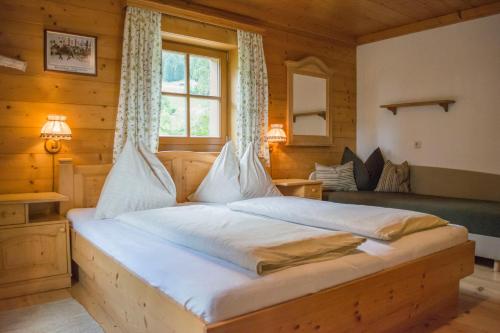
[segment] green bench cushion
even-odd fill
[[[500,202],[487,201],[442,197],[423,195],[408,193],[385,193],[368,191],[350,192],[332,192],[328,191],[323,193],[323,200],[340,203],[357,204],[403,209],[410,210],[432,214],[440,217],[454,224],[462,225],[468,229],[470,233],[496,237],[500,237]]]

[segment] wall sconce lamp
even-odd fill
[[[46,122],[41,129],[40,138],[45,139],[45,143],[44,147],[47,152],[52,155],[52,191],[55,191],[55,160],[54,155],[60,151],[62,146],[61,140],[71,140],[72,134],[70,127],[66,123],[66,116],[62,115],[49,115]]]
[[[49,115],[46,122],[41,130],[40,138],[45,139],[45,149],[48,153],[53,154],[58,153],[61,149],[62,145],[60,140],[71,140],[72,134],[70,127],[66,123],[66,116],[62,115]]]

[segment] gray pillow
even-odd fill
[[[345,164],[336,166],[326,166],[316,163],[315,168],[315,179],[323,182],[322,186],[324,190],[337,191],[357,191],[357,187],[355,182],[353,169],[355,164],[351,161]]]
[[[371,191],[376,188],[384,166],[384,161],[380,148],[375,149],[365,162],[364,162],[352,151],[347,147],[344,150],[341,163],[344,164],[350,161],[354,161],[354,176],[358,190]]]

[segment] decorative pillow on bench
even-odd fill
[[[410,192],[410,170],[408,162],[406,161],[399,165],[394,164],[389,160],[384,165],[383,171],[377,186],[375,190],[377,192],[403,192],[407,193]]]
[[[371,191],[375,189],[379,181],[384,165],[384,160],[380,149],[378,148],[372,152],[372,153],[364,163],[354,152],[352,152],[347,146],[344,150],[341,163],[344,164],[350,161],[354,162],[354,176],[358,190]]]
[[[357,191],[357,189],[354,177],[353,167],[354,163],[351,161],[345,164],[336,166],[326,166],[316,163],[315,166],[315,179],[323,181],[322,182],[323,189],[333,191]]]

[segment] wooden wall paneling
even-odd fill
[[[49,191],[52,187],[52,157],[43,149],[43,141],[39,137],[39,132],[49,113],[63,114],[69,117],[67,121],[73,132],[73,140],[63,142],[63,149],[55,158],[70,157],[77,163],[88,164],[110,163],[112,159],[112,150],[119,86],[123,22],[124,18],[123,1],[80,0],[28,0],[22,1],[0,0],[0,46],[3,54],[28,61],[26,73],[0,67],[0,193]],[[43,47],[44,29],[50,29],[97,36],[98,76],[87,76],[43,71]]]
[[[15,75],[0,73],[0,100],[9,100],[35,102],[69,103],[76,104],[111,105],[116,105],[118,100],[119,86],[115,83],[111,83],[97,82],[74,79],[73,76],[65,78],[53,78],[48,75],[40,76]]]
[[[73,140],[63,143],[63,151],[55,157],[71,157],[75,164],[90,164],[109,163],[112,159],[113,132],[118,100],[123,21],[124,17],[124,1],[76,0],[30,0],[24,1],[0,0],[0,46],[8,55],[29,61],[27,73],[0,68],[0,170],[5,173],[0,179],[0,193],[51,190],[51,159],[43,149],[43,141],[39,139],[39,131],[49,113],[68,115],[68,122],[74,133]],[[306,148],[277,148],[273,154],[273,177],[303,177],[307,175],[315,161],[327,164],[337,163],[344,146],[355,147],[355,72],[356,52],[352,43],[310,34],[294,33],[282,28],[265,26],[264,44],[269,76],[269,123],[284,123],[286,119],[286,77],[285,60],[296,60],[309,55],[318,56],[334,70],[333,84],[334,90],[333,102],[334,122],[334,147],[326,149]],[[98,36],[98,77],[92,77],[43,71],[43,28],[93,35]],[[179,19],[171,19],[172,29],[180,31],[189,30]],[[215,28],[218,32],[226,30],[228,43],[233,43],[231,29]],[[161,149],[189,149],[182,146],[166,146]],[[203,147],[210,151],[219,150],[220,146]],[[196,23],[209,29],[209,25]],[[234,65],[234,55],[229,65]]]
[[[117,110],[116,106],[98,105],[89,105],[69,104],[49,103],[23,102],[2,100],[0,103],[0,110],[2,122],[1,127],[24,127],[28,123],[35,124],[41,128],[45,122],[49,113],[60,114],[68,116],[67,122],[71,129],[103,129],[114,130],[115,124],[115,119]]]
[[[206,47],[226,50],[237,49],[237,36],[236,31],[199,22],[191,21],[167,15],[162,15],[162,36],[164,39],[193,44]]]
[[[2,193],[17,193],[40,192],[50,192],[52,189],[52,179],[44,179],[38,178],[33,180],[29,179],[11,180],[0,180],[0,188],[2,191]]]
[[[7,48],[8,47],[23,50],[43,50],[43,32],[45,26],[42,24],[34,24],[23,22],[12,21],[9,19],[2,19],[2,23],[0,26],[0,30],[3,34],[0,34],[0,45]],[[117,36],[95,34],[98,38],[97,42],[98,54],[98,58],[110,59],[114,59],[120,62],[121,56],[121,39]],[[51,29],[71,32],[75,32],[71,28],[65,29],[60,28],[56,29]]]
[[[21,72],[14,69],[5,69],[5,73],[11,75],[25,75],[40,76],[60,78],[68,78],[68,74],[52,71],[45,72],[43,64],[43,50],[25,50],[9,47],[2,47],[2,55],[23,60],[31,65],[27,67],[26,72]],[[82,75],[69,74],[69,78],[73,78],[83,81],[94,81],[110,83],[114,84],[120,78],[120,64],[117,60],[102,58],[98,58],[98,76]]]
[[[121,10],[113,14],[111,13],[99,10],[86,8],[83,2],[77,5],[49,0],[24,0],[20,1],[4,0],[0,0],[0,19],[7,19],[19,22],[40,24],[47,28],[56,30],[71,29],[72,32],[88,33],[90,29],[92,34],[103,34],[115,36],[122,36],[122,20]]]
[[[4,162],[0,165],[0,181],[31,179],[52,179],[52,166],[51,168],[52,161],[51,156],[47,154],[1,154],[0,157]]]
[[[127,0],[126,3],[131,6],[152,10],[189,20],[207,23],[226,28],[237,29],[259,33],[263,33],[265,29],[257,24],[256,21],[244,16],[228,12],[214,10],[206,7],[202,8],[198,7],[193,8],[189,3],[170,0],[168,1],[131,0]]]
[[[29,153],[45,153],[43,140],[39,139],[40,127],[5,127],[0,129],[0,152],[8,154]],[[60,153],[64,154],[73,153],[82,153],[109,152],[113,148],[114,130],[84,129],[73,129],[73,139],[70,141],[62,141],[62,148]]]
[[[264,44],[269,80],[269,123],[286,123],[287,104],[286,69],[284,60],[297,60],[310,55],[316,56],[325,62],[334,72],[332,81],[334,93],[332,102],[334,147],[295,147],[276,145],[272,155],[272,178],[307,178],[309,174],[314,168],[314,163],[331,164],[339,163],[343,149],[347,146],[355,149],[356,94],[355,49],[340,43],[325,42],[324,40],[307,38],[282,31],[272,29],[268,29],[264,37]]]
[[[82,2],[84,2],[83,6],[88,9],[97,11],[102,12],[107,12],[112,14],[119,15],[119,13],[123,11],[123,5],[122,1],[118,0],[119,1],[113,0],[84,0],[86,1],[78,0],[51,0],[54,2],[63,4],[68,5],[68,4],[76,6],[82,6]],[[120,34],[121,36],[121,31]]]

